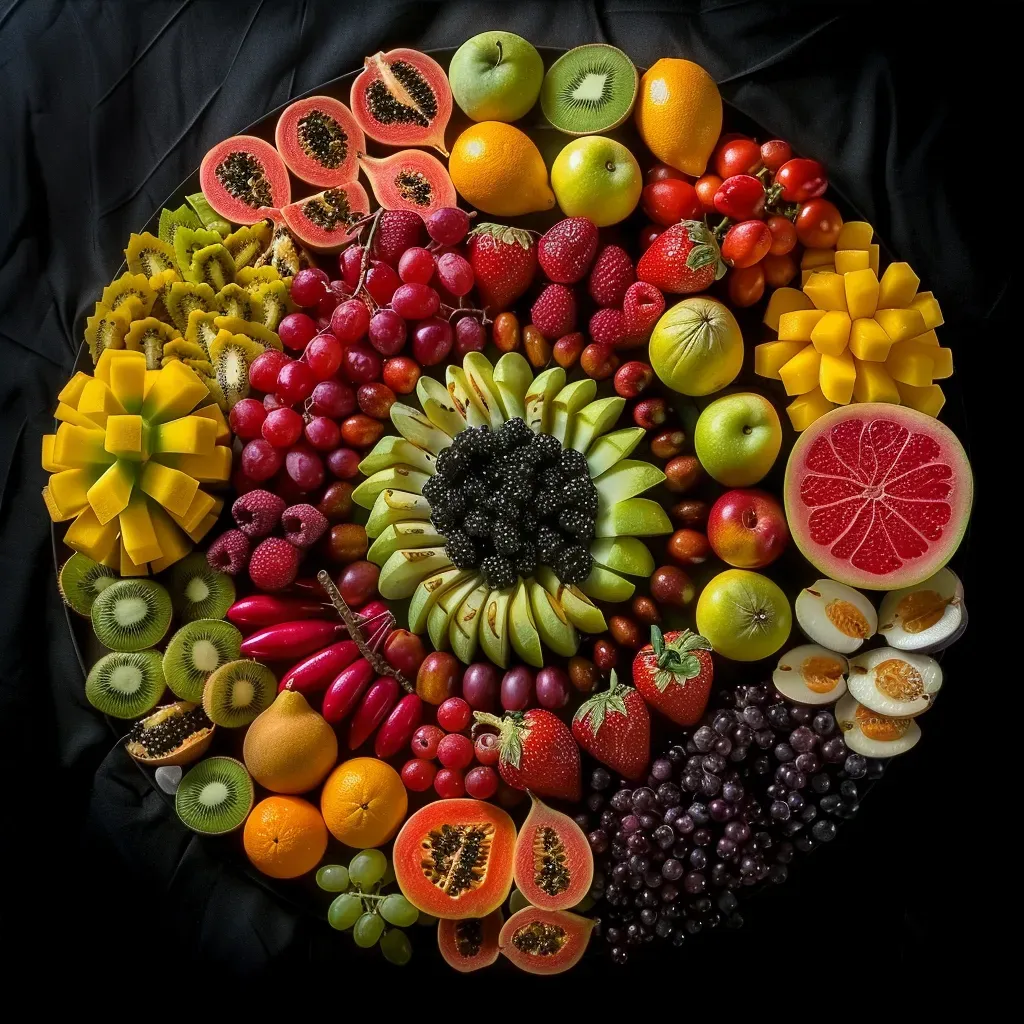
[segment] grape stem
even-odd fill
[[[363,250],[358,281],[353,293],[354,298],[361,290],[365,291],[365,282],[370,260],[370,254],[375,236],[378,229],[383,209],[379,208],[369,219],[370,229]],[[376,309],[377,304],[368,291],[367,294]]]
[[[318,573],[317,578],[346,627],[351,638],[356,644],[361,654],[370,664],[379,676],[389,676],[395,679],[407,693],[411,694],[415,692],[414,684],[407,679],[404,674],[387,662],[367,640],[363,631],[363,626],[367,620],[362,621],[354,614],[330,576],[324,569]],[[386,630],[390,630],[391,621],[386,621],[373,632],[372,640],[384,635]],[[389,612],[388,619],[393,620]]]

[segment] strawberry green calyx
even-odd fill
[[[651,627],[651,643],[658,668],[654,675],[654,682],[659,691],[663,693],[672,684],[682,685],[687,681],[700,675],[702,668],[701,661],[694,652],[701,650],[712,651],[712,646],[706,638],[689,630],[684,630],[667,644],[659,627],[655,625]]]
[[[484,222],[476,226],[469,234],[473,236],[489,235],[497,242],[508,244],[517,244],[524,249],[530,249],[533,244],[533,236],[525,229],[488,222]]]
[[[496,727],[499,731],[499,757],[501,761],[518,769],[522,758],[524,742],[531,731],[523,712],[509,712],[502,718],[483,712],[474,712],[476,721]]]
[[[712,264],[716,266],[715,277],[716,281],[722,278],[728,269],[721,259],[719,247],[713,233],[703,221],[685,221],[684,223],[692,247],[686,257],[686,266],[692,270],[699,270]]]
[[[618,683],[616,671],[612,669],[609,689],[596,694],[581,705],[574,716],[573,722],[589,727],[596,738],[608,715],[613,713],[628,717],[628,711],[625,705],[625,698],[634,691],[633,687]]]

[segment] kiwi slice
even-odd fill
[[[206,835],[219,835],[233,831],[243,824],[254,802],[254,789],[251,777],[243,764],[232,758],[217,756],[200,761],[183,776],[175,795],[175,809],[181,821],[193,831]]]
[[[170,586],[172,601],[175,612],[184,623],[202,619],[222,619],[228,608],[234,603],[236,592],[234,583],[231,577],[212,568],[204,554],[194,553],[175,563],[170,574]]]
[[[116,311],[97,301],[93,315],[87,319],[84,335],[89,351],[94,363],[98,362],[100,356],[105,349],[110,348],[118,349],[126,347],[124,340],[131,326],[132,312],[130,308]]]
[[[208,677],[203,690],[203,706],[208,716],[215,723],[230,729],[248,725],[272,703],[276,695],[277,681],[272,671],[264,665],[251,660],[242,659],[225,663]]]
[[[188,622],[176,632],[168,643],[163,658],[163,671],[168,685],[178,698],[196,703],[202,700],[203,689],[208,676],[221,666],[240,657],[241,632],[233,625],[221,619],[207,618]]]
[[[99,659],[90,671],[86,681],[85,694],[90,703],[104,714],[123,719],[137,718],[155,707],[165,689],[161,653],[151,650],[140,650],[129,652],[115,651]]]
[[[232,256],[236,268],[251,266],[268,246],[272,232],[272,223],[268,221],[262,221],[253,225],[239,227],[225,238],[224,244]]]
[[[165,307],[172,322],[182,336],[187,331],[190,313],[194,310],[212,312],[216,309],[215,291],[205,283],[198,284],[191,282],[182,281],[172,283],[163,297]]]
[[[196,250],[193,256],[190,269],[186,277],[194,282],[208,284],[217,292],[227,284],[234,281],[235,273],[235,265],[230,253],[222,243],[215,243]]]
[[[632,111],[639,88],[638,72],[627,55],[616,47],[606,44],[587,44],[568,51],[551,66],[545,76],[540,97],[543,114],[553,126],[564,133],[577,136],[605,132],[623,123]]]
[[[198,283],[202,283],[191,276],[193,258],[199,250],[215,244],[222,244],[222,238],[217,232],[202,228],[196,229],[180,228],[175,232],[174,249],[178,265],[184,279]]]
[[[105,589],[119,580],[118,574],[111,568],[103,565],[80,553],[75,553],[63,564],[58,577],[58,587],[63,599],[73,610],[82,615],[88,616],[96,597]]]
[[[286,283],[282,281],[270,281],[260,285],[251,291],[253,298],[254,304],[258,304],[261,316],[255,318],[270,330],[276,331],[283,317],[295,307],[291,303]]]
[[[166,634],[171,621],[172,607],[170,596],[165,588],[152,579],[123,579],[108,586],[94,600],[90,611],[93,628],[98,640],[113,651],[136,652],[155,646]]]
[[[232,281],[220,289],[216,297],[217,306],[220,314],[246,321],[255,321],[262,324],[262,312],[259,302],[255,295]]]
[[[165,346],[179,336],[177,331],[171,326],[154,317],[150,316],[133,322],[123,341],[127,350],[144,352],[146,359],[146,369],[157,370],[161,368]]]
[[[150,233],[144,232],[140,234],[130,234],[129,244],[125,251],[127,266],[131,274],[142,274],[151,279],[156,275],[176,267],[176,259],[173,247]]]
[[[194,211],[188,206],[184,204],[175,210],[163,209],[160,214],[158,232],[159,239],[173,248],[175,235],[180,226],[194,230],[200,228],[204,225]]]

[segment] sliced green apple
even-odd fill
[[[410,520],[388,525],[376,539],[367,553],[366,559],[381,567],[396,550],[403,549],[442,546],[446,539],[437,532],[429,520]]]
[[[591,545],[590,552],[595,562],[599,565],[619,573],[624,573],[635,576],[650,577],[655,567],[655,561],[650,551],[642,541],[634,537],[615,537],[595,540]]]
[[[566,385],[560,390],[553,400],[552,409],[551,433],[562,443],[563,447],[572,447],[570,442],[575,429],[574,425],[576,416],[596,397],[597,382],[590,378],[584,378]]]
[[[529,664],[539,668],[543,666],[543,655],[540,637],[533,616],[526,582],[521,580],[511,601],[508,625],[511,645],[518,655]]]
[[[451,621],[461,604],[482,581],[482,575],[474,572],[469,578],[441,594],[430,610],[427,619],[427,630],[433,646],[438,650],[447,650],[450,644],[449,632]]]
[[[550,433],[553,400],[565,384],[565,370],[560,367],[553,367],[536,376],[524,397],[525,421],[535,433]]]
[[[394,552],[382,566],[377,586],[381,596],[387,600],[397,600],[410,597],[419,583],[427,577],[452,564],[446,553],[444,547],[401,549]]]
[[[595,438],[610,430],[618,420],[625,405],[625,399],[618,396],[613,396],[592,402],[580,411],[575,421],[571,447],[585,454]]]
[[[481,583],[468,595],[458,608],[449,625],[449,639],[453,653],[465,664],[469,664],[475,656],[479,642],[480,627],[483,605],[490,592],[489,586],[485,583]]]
[[[366,524],[366,530],[369,537],[379,536],[387,526],[400,521],[412,519],[428,520],[430,515],[429,501],[421,495],[393,488],[388,488],[378,492]]]
[[[501,668],[508,668],[510,652],[509,610],[515,587],[491,591],[484,602],[479,635],[481,649],[486,657]]]
[[[470,388],[465,373],[462,368],[456,365],[449,365],[446,369],[446,380],[447,388],[458,411],[464,415],[468,426],[473,427],[478,427],[489,423],[489,421],[471,399]]]
[[[635,590],[635,585],[616,573],[595,564],[587,578],[579,584],[580,589],[588,596],[594,600],[610,602],[620,602],[629,599]]]
[[[394,465],[373,474],[365,480],[353,491],[351,496],[354,503],[368,509],[372,508],[378,495],[385,489],[396,489],[421,494],[423,486],[431,476],[405,465]]]
[[[598,437],[590,447],[586,454],[590,474],[592,478],[601,475],[634,450],[646,433],[643,428],[635,427],[618,430]]]
[[[599,633],[608,628],[602,611],[576,586],[563,584],[548,566],[539,566],[535,574],[536,578],[552,597],[555,602],[560,605],[567,619],[579,630],[589,633]]]
[[[474,570],[462,569],[452,566],[428,577],[418,584],[410,600],[408,615],[409,630],[420,635],[427,627],[427,618],[436,601],[448,590],[475,575]]]
[[[524,398],[533,380],[533,371],[528,361],[520,353],[510,352],[504,354],[495,364],[493,372],[493,380],[501,401],[503,410],[507,419],[517,418],[526,419]]]
[[[388,435],[381,439],[359,464],[359,470],[363,475],[368,477],[381,470],[399,464],[404,464],[429,475],[433,475],[437,457],[400,436]]]
[[[422,413],[403,403],[397,402],[391,406],[390,415],[393,424],[402,436],[416,445],[436,455],[442,450],[452,444],[452,437],[447,433],[436,426]]]
[[[469,390],[470,399],[486,419],[492,431],[499,431],[505,420],[499,396],[493,381],[493,368],[490,362],[482,353],[473,351],[466,354],[463,361],[463,368]]]
[[[557,654],[569,657],[575,654],[579,646],[579,636],[576,630],[552,595],[535,579],[531,578],[527,583],[535,625],[544,643]]]
[[[460,414],[451,395],[446,387],[432,377],[421,376],[417,382],[416,393],[426,416],[437,427],[453,437],[467,426],[464,416]]]
[[[648,462],[624,459],[593,480],[602,506],[611,506],[640,494],[665,480],[665,474],[657,467]]]
[[[668,517],[661,505],[650,499],[633,497],[600,510],[595,526],[595,536],[601,538],[651,536],[672,533],[672,527]]]

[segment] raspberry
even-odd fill
[[[283,498],[265,489],[255,489],[236,499],[232,507],[232,515],[242,533],[251,538],[258,538],[268,535],[277,527],[286,504]]]
[[[605,245],[598,253],[589,277],[588,286],[589,294],[600,307],[620,307],[627,289],[636,279],[634,265],[625,250],[616,245]]]
[[[614,345],[623,339],[627,335],[623,311],[613,308],[601,308],[591,317],[589,328],[592,339],[599,343]]]
[[[650,332],[665,309],[665,300],[661,290],[651,283],[638,281],[628,287],[623,302],[623,312],[626,335],[630,337],[643,336]]]
[[[233,576],[240,572],[248,562],[250,551],[249,539],[240,530],[234,529],[225,532],[211,544],[207,552],[207,559],[210,566],[217,571]]]
[[[325,516],[317,509],[309,504],[296,504],[286,509],[281,516],[281,525],[286,539],[295,546],[301,548],[308,548],[323,535],[329,524]]]
[[[573,331],[576,325],[576,308],[575,297],[571,289],[562,284],[551,284],[546,286],[531,308],[531,322],[548,340],[555,340]]]
[[[297,576],[300,554],[299,549],[285,539],[270,537],[261,541],[252,554],[249,565],[249,574],[254,584],[260,589],[266,591],[280,590],[290,585]]]

